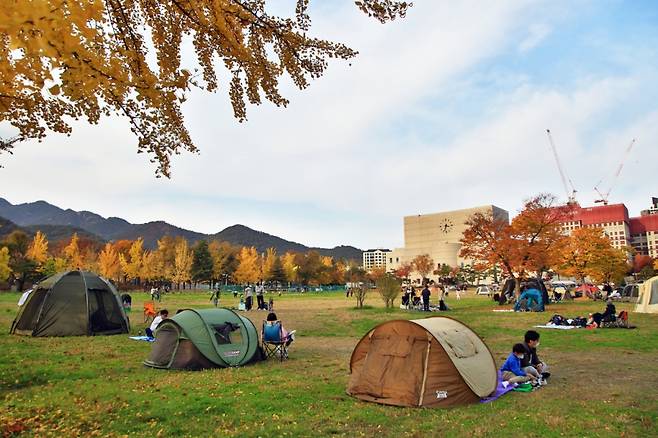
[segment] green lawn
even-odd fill
[[[269,361],[240,368],[190,372],[154,370],[141,366],[151,347],[148,343],[129,340],[127,336],[51,338],[33,338],[7,335],[20,294],[0,292],[0,435],[9,436],[22,434],[36,436],[351,436],[519,436],[643,436],[658,436],[658,315],[631,314],[631,323],[639,327],[634,330],[613,329],[560,331],[542,330],[540,354],[554,369],[550,385],[532,393],[510,393],[494,403],[442,410],[399,408],[362,402],[345,395],[351,351],[362,335],[378,323],[391,319],[423,317],[421,313],[398,310],[386,311],[374,292],[366,299],[367,309],[354,309],[355,301],[338,292],[275,297],[275,310],[289,329],[297,329],[298,335],[287,362]],[[499,366],[528,327],[546,322],[554,311],[570,317],[604,309],[602,303],[585,302],[553,305],[543,314],[492,313],[493,304],[485,297],[468,296],[459,301],[452,299],[447,303],[455,309],[447,314],[465,322],[487,341]],[[211,306],[206,293],[185,293],[165,296],[160,306],[170,309]],[[133,293],[132,333],[142,330],[141,309],[146,293]],[[265,312],[251,312],[247,314],[259,328]],[[221,305],[236,306],[237,301],[223,293]],[[620,304],[617,308],[631,310],[631,304]]]

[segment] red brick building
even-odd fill
[[[614,247],[619,248],[626,246],[632,246],[638,253],[658,258],[658,198],[652,198],[652,207],[643,211],[639,217],[630,217],[625,204],[617,204],[589,207],[577,207],[568,221],[564,222],[563,228],[569,235],[573,229],[584,227],[593,227],[602,228],[605,233],[611,240]]]

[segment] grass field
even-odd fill
[[[613,329],[560,331],[543,330],[539,355],[553,367],[550,385],[532,393],[511,393],[494,402],[443,410],[388,407],[359,401],[345,395],[350,354],[360,337],[376,324],[391,319],[423,317],[421,313],[396,310],[386,311],[374,292],[366,300],[367,309],[354,309],[355,301],[337,292],[275,297],[275,311],[289,329],[297,329],[298,336],[286,363],[271,360],[239,368],[189,372],[153,370],[142,365],[151,344],[129,340],[127,336],[50,338],[33,338],[7,335],[20,294],[0,292],[0,434],[4,436],[302,436],[519,436],[658,436],[658,315],[631,314],[631,323],[639,327],[634,330]],[[582,302],[553,305],[544,313],[493,313],[493,303],[485,297],[473,297],[471,293],[460,301],[448,300],[454,310],[446,314],[465,322],[486,340],[499,366],[528,327],[546,322],[553,312],[572,317],[603,310],[603,303]],[[207,293],[165,295],[161,306],[173,311],[185,307],[210,307]],[[142,330],[141,309],[147,294],[133,293],[132,333]],[[247,314],[259,328],[265,312],[251,312]],[[221,305],[236,306],[236,299],[223,295]],[[617,309],[631,310],[631,304],[618,304]]]

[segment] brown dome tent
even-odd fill
[[[465,325],[449,317],[435,317],[417,320],[395,320],[386,322],[374,328],[359,341],[352,354],[350,364],[351,376],[346,393],[362,400],[398,406],[446,407],[476,402],[495,391],[497,384],[497,371],[492,354],[481,338]]]

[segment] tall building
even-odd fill
[[[620,248],[627,246],[631,246],[635,249],[637,254],[647,255],[653,257],[658,257],[658,198],[652,198],[653,205],[647,210],[643,210],[640,217],[630,217],[625,204],[617,204],[589,207],[577,207],[569,219],[563,223],[563,230],[569,235],[575,228],[590,227],[601,228],[607,236],[611,239],[613,247]]]
[[[507,211],[492,205],[484,206],[460,210],[428,214],[409,216],[404,217],[404,247],[395,249],[388,254],[387,269],[392,272],[403,264],[411,262],[418,255],[428,254],[434,262],[437,270],[443,263],[453,267],[461,266],[461,263],[471,263],[458,256],[462,246],[460,241],[467,227],[465,223],[472,215],[479,212],[492,215],[502,220],[509,221],[509,215]]]
[[[391,251],[388,249],[369,249],[363,252],[363,268],[368,272],[375,268],[383,267],[386,271],[387,265],[387,256]]]

